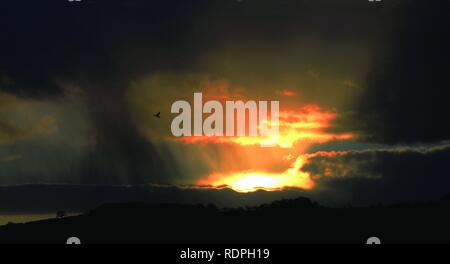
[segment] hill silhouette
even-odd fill
[[[205,204],[213,203],[219,207],[229,207],[254,206],[282,199],[293,199],[306,194],[300,190],[286,190],[278,192],[257,191],[257,192],[245,194],[236,192],[230,189],[223,189],[219,190],[211,189],[181,188],[173,186],[151,186],[147,185],[137,186],[116,186],[62,185],[44,185],[32,185],[0,186],[0,214],[54,213],[59,210],[75,213],[85,212],[98,207],[104,204],[142,202],[148,203],[199,204]]]
[[[77,236],[85,243],[248,243],[363,243],[368,237],[375,236],[380,237],[384,243],[413,243],[450,242],[449,214],[450,198],[448,197],[437,202],[417,204],[404,204],[387,207],[380,206],[368,208],[326,208],[306,198],[283,200],[260,206],[231,209],[220,209],[213,205],[154,204],[138,203],[106,204],[88,213],[78,216],[34,222],[25,224],[11,224],[0,228],[0,243],[64,243],[68,237]]]

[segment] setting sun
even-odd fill
[[[199,185],[212,186],[217,188],[222,187],[227,187],[239,192],[245,193],[252,192],[259,190],[274,191],[282,190],[288,188],[310,189],[314,187],[314,183],[308,173],[301,171],[301,169],[306,162],[306,158],[303,156],[299,156],[289,169],[281,173],[273,173],[250,171],[227,174],[212,174],[205,180],[199,181]]]

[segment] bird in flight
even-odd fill
[[[159,118],[162,118],[160,117],[161,113],[159,112],[153,115],[156,117]]]

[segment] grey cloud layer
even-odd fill
[[[444,143],[439,145],[424,147],[400,147],[372,150],[341,152],[334,156],[318,155],[310,160],[310,164],[306,165],[304,169],[314,175],[322,175],[318,182],[321,190],[326,190],[331,203],[335,202],[340,204],[349,203],[357,205],[375,204],[379,202],[385,203],[408,202],[438,199],[450,193],[450,168],[448,164],[450,157],[450,144]]]

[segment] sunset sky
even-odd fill
[[[77,4],[64,1],[29,1],[25,10],[21,1],[10,1],[0,4],[0,25],[2,32],[0,53],[0,185],[48,184],[92,186],[128,186],[141,185],[220,190],[228,188],[244,194],[258,190],[275,191],[298,190],[301,195],[332,204],[358,204],[389,203],[437,199],[450,193],[450,142],[448,73],[450,58],[449,1],[385,1],[381,4],[352,0],[333,1],[319,0],[220,0],[114,1],[90,0]],[[272,139],[276,147],[262,149],[260,142],[267,139],[247,137],[175,138],[169,127],[175,115],[170,112],[172,103],[178,100],[192,101],[195,92],[203,93],[204,100],[280,101],[280,136]],[[161,119],[152,115],[161,111]]]

